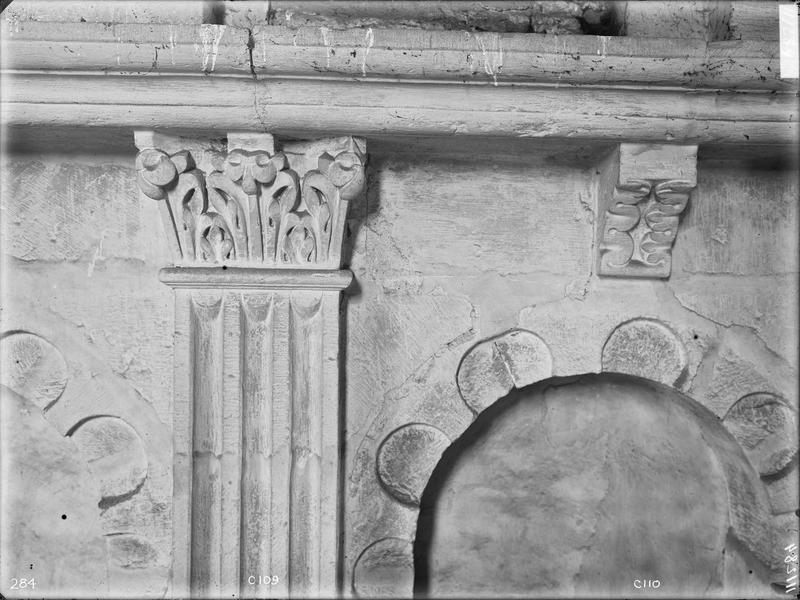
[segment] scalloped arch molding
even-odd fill
[[[663,397],[678,402],[703,428],[709,444],[723,468],[728,497],[728,517],[732,532],[767,569],[776,570],[784,558],[776,554],[776,538],[782,530],[783,523],[771,512],[769,493],[760,478],[773,476],[787,466],[798,450],[793,434],[797,425],[797,413],[784,398],[769,392],[744,395],[722,415],[715,415],[716,406],[706,406],[681,392],[692,366],[689,352],[671,326],[654,318],[635,318],[616,325],[599,350],[603,372],[629,385],[650,387]],[[351,584],[355,593],[365,597],[390,589],[401,595],[410,595],[415,578],[413,553],[421,501],[443,455],[491,406],[492,410],[515,389],[539,389],[549,381],[589,381],[589,385],[603,383],[602,376],[583,376],[592,371],[592,364],[570,373],[553,373],[554,358],[545,340],[531,330],[513,329],[478,342],[464,353],[454,374],[459,395],[472,414],[472,420],[454,419],[447,425],[447,413],[434,420],[415,419],[391,431],[380,444],[375,459],[375,473],[389,500],[404,505],[411,516],[398,522],[397,530],[366,545],[355,561]],[[448,588],[444,593],[457,593]]]

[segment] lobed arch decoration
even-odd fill
[[[36,329],[13,329],[0,333],[0,408],[5,450],[26,468],[13,476],[20,478],[8,486],[27,490],[28,497],[18,493],[4,495],[5,512],[15,512],[35,505],[47,518],[43,527],[30,523],[31,530],[18,533],[31,537],[25,565],[3,564],[19,573],[27,564],[41,585],[89,585],[100,595],[123,595],[133,590],[142,597],[161,597],[167,591],[170,555],[165,550],[164,526],[170,517],[168,499],[158,490],[167,489],[170,448],[158,443],[168,435],[151,406],[133,387],[118,380],[79,342],[58,333],[57,328],[43,327]],[[80,552],[91,553],[95,562],[88,564],[70,563],[71,574],[66,578],[55,569],[49,569],[47,544],[61,543],[73,552],[78,560],[86,560]],[[46,482],[42,493],[31,493],[31,482]],[[151,575],[156,584],[142,585],[143,574]],[[7,551],[7,560],[24,560],[20,556]],[[31,431],[37,435],[38,445],[30,445]]]
[[[690,369],[690,355],[670,326],[654,318],[635,318],[618,323],[599,350],[603,372],[590,368],[576,373],[553,373],[554,360],[547,342],[532,331],[517,328],[481,341],[466,350],[454,375],[460,397],[473,414],[473,423],[465,422],[445,434],[442,427],[418,420],[393,429],[379,445],[375,459],[375,475],[389,498],[413,512],[413,517],[399,524],[396,531],[365,546],[355,560],[350,583],[354,594],[360,597],[408,597],[426,592],[418,586],[427,576],[423,563],[427,540],[417,540],[418,533],[431,524],[419,521],[428,517],[419,510],[429,500],[433,474],[441,468],[447,456],[484,417],[489,418],[520,391],[539,390],[576,383],[591,386],[610,382],[651,392],[667,402],[674,402],[700,425],[703,440],[711,449],[711,462],[719,467],[726,498],[728,535],[760,563],[760,572],[777,579],[782,560],[775,540],[781,537],[782,523],[772,511],[770,495],[761,481],[782,472],[797,454],[796,430],[797,413],[788,401],[770,392],[745,394],[723,416],[683,393]]]

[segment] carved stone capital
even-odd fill
[[[365,141],[361,138],[345,137],[293,145],[275,152],[272,135],[229,135],[226,151],[185,149],[178,139],[150,132],[136,132],[136,143],[140,151],[136,159],[137,181],[143,193],[161,204],[163,220],[170,240],[175,264],[181,266],[209,266],[220,265],[301,269],[335,269],[339,267],[348,205],[364,188]]]
[[[598,192],[598,275],[607,276],[669,278],[671,271],[671,252],[678,230],[680,216],[687,206],[691,190],[696,186],[697,146],[637,144],[620,144],[602,169]]]

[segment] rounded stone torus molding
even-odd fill
[[[353,590],[358,597],[367,598],[411,598],[413,594],[414,575],[413,552],[413,542],[395,537],[388,537],[379,540],[366,547],[359,556],[354,567],[352,584]]]
[[[602,368],[604,372],[615,372],[638,376],[672,386],[679,385],[686,374],[687,364],[686,351],[682,343],[671,329],[656,320],[641,318],[622,323],[610,334],[602,350]]]
[[[444,432],[433,426],[421,423],[411,423],[398,428],[388,435],[380,445],[377,455],[377,472],[379,480],[388,493],[397,500],[405,504],[418,506],[425,487],[444,450],[450,445],[451,441]]]
[[[460,393],[466,404],[477,414],[502,397],[506,395],[514,388],[519,388],[552,376],[552,358],[549,348],[539,336],[527,330],[513,329],[496,337],[485,340],[472,347],[463,357],[457,372],[457,382]]]
[[[0,339],[0,383],[32,402],[42,410],[47,410],[57,401],[65,389],[67,381],[67,367],[61,352],[40,336],[26,332],[13,332]]]
[[[750,460],[762,476],[774,475],[784,469],[798,452],[797,427],[797,411],[782,398],[770,393],[753,393],[740,398],[729,410],[723,419],[723,423],[742,447]]]
[[[100,507],[104,508],[117,503],[135,491],[141,486],[147,476],[148,462],[144,445],[138,433],[121,418],[110,416],[96,416],[83,420],[68,433],[81,451],[90,469],[97,479],[100,486],[101,498]]]

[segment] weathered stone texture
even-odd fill
[[[357,597],[368,598],[410,598],[413,592],[414,570],[412,551],[414,546],[410,541],[397,538],[386,538],[376,542],[364,550],[357,560],[352,581],[353,590]]]
[[[768,2],[757,0],[731,0],[730,39],[761,40],[778,40],[779,34],[778,3]]]
[[[470,350],[465,356],[459,368],[457,379],[460,393],[471,410],[478,413],[486,408],[515,388],[519,388],[547,378],[552,374],[552,360],[549,349],[539,337],[529,331],[521,330],[513,330],[498,337],[482,342]]]
[[[5,578],[35,578],[36,588],[32,591],[36,597],[59,598],[66,594],[104,596],[108,594],[109,579],[106,566],[107,551],[98,506],[100,491],[78,449],[69,438],[65,438],[43,418],[40,408],[31,401],[2,386],[0,390],[0,417],[3,461],[2,514],[0,534],[0,570]],[[12,597],[9,580],[2,582],[3,594]]]
[[[484,157],[477,154],[473,160],[448,161],[441,158],[422,156],[381,160],[379,156],[373,166],[372,193],[364,225],[369,252],[364,265],[383,279],[389,274],[406,271],[417,272],[426,276],[440,275],[453,279],[494,271],[501,275],[551,274],[569,278],[590,272],[588,250],[591,244],[580,201],[589,202],[588,174],[565,166],[534,165],[524,160],[510,160],[506,157]]]
[[[142,485],[147,474],[147,456],[140,436],[132,427],[119,418],[100,416],[81,423],[70,435],[81,451],[91,470],[99,481],[101,494],[101,505],[111,503],[123,496],[133,493]]]
[[[774,475],[785,468],[796,458],[798,448],[797,439],[797,411],[783,399],[772,394],[754,393],[743,397],[733,405],[726,415],[723,421],[745,451],[762,476]]]
[[[624,31],[626,35],[638,37],[655,37],[698,38],[710,41],[730,39],[731,2],[715,0],[710,1],[656,2],[645,0],[630,0],[626,3]]]
[[[711,227],[710,216],[697,217],[707,206],[690,204],[686,214],[690,242],[681,241],[683,222],[678,234],[673,276],[664,282],[595,277],[590,239],[597,214],[587,170],[565,167],[566,158],[527,147],[512,159],[497,152],[488,166],[483,158],[468,158],[469,148],[453,149],[450,158],[439,148],[426,154],[409,154],[407,144],[383,145],[370,161],[367,203],[353,206],[350,262],[360,289],[347,303],[347,364],[348,436],[345,545],[347,583],[364,549],[384,538],[413,539],[417,520],[416,509],[386,494],[376,470],[380,445],[394,431],[410,423],[429,423],[456,441],[472,419],[458,368],[476,360],[474,382],[484,381],[481,410],[509,392],[513,382],[506,362],[499,359],[492,339],[514,327],[530,332],[548,348],[553,376],[617,370],[668,383],[688,392],[721,419],[742,395],[764,391],[791,399],[798,375],[792,361],[796,324],[794,296],[787,292],[797,277],[788,250],[797,246],[783,229],[776,230],[784,245],[763,238],[761,220],[742,213],[760,255],[738,240],[743,262],[722,254],[713,255],[718,264],[739,266],[747,278],[688,271],[688,262],[709,264],[711,235],[700,235],[697,229]],[[787,232],[796,219],[787,191],[797,184],[790,175],[744,167],[699,164],[698,202],[712,202],[744,212],[732,183],[727,196],[713,189],[725,176],[746,183],[754,195],[768,195],[782,207]],[[714,580],[755,597],[762,593],[768,567],[752,554],[754,546],[765,560],[771,560],[765,538],[746,528],[727,551],[731,560],[713,563]],[[746,499],[738,500],[740,529],[751,518],[763,525],[771,512],[796,502],[790,478],[759,481],[750,470],[746,477],[757,479],[743,491],[756,489],[757,519]],[[753,297],[777,307],[771,313],[759,313]],[[476,560],[507,553],[498,549]],[[563,208],[557,216],[550,213],[555,205]],[[508,231],[526,232],[508,238]],[[621,335],[634,324],[632,335]],[[740,452],[735,460],[747,462]]]
[[[191,465],[195,438],[208,469],[197,475],[218,518],[197,521],[195,557],[205,556],[208,579],[246,575],[253,564],[280,570],[282,594],[290,573],[314,586],[314,564],[335,579],[339,432],[343,437],[342,574],[346,595],[409,596],[413,585],[413,542],[420,514],[452,456],[445,449],[471,439],[475,418],[486,434],[460,456],[434,515],[433,576],[439,591],[575,593],[631,595],[633,577],[662,577],[665,596],[722,590],[762,598],[783,536],[796,531],[797,487],[797,175],[770,162],[775,146],[755,163],[699,160],[696,186],[678,224],[670,278],[660,281],[598,278],[599,162],[624,136],[661,137],[674,144],[759,142],[793,131],[784,94],[716,94],[612,87],[617,84],[716,86],[736,82],[778,90],[774,71],[757,81],[752,71],[772,61],[746,44],[731,46],[684,42],[590,38],[548,37],[499,35],[493,31],[577,33],[606,24],[607,2],[516,3],[515,7],[480,4],[211,2],[178,17],[176,3],[144,8],[116,3],[70,5],[61,13],[43,3],[14,3],[6,28],[17,34],[20,21],[53,19],[140,24],[126,29],[94,25],[105,37],[64,49],[94,48],[80,65],[151,69],[151,76],[118,77],[138,93],[109,104],[57,104],[60,92],[35,87],[15,108],[71,115],[84,131],[19,128],[2,164],[3,271],[2,330],[3,412],[16,468],[3,488],[15,539],[53,569],[43,581],[61,594],[162,596],[191,569],[186,548],[172,549],[191,540],[192,475],[173,478],[173,465]],[[229,122],[311,136],[304,128],[363,129],[376,138],[367,167],[367,197],[351,199],[342,258],[356,278],[341,306],[337,294],[247,297],[238,290],[214,296],[171,291],[156,279],[170,257],[158,202],[139,198],[131,135],[83,125],[141,126],[184,110],[196,128]],[[629,33],[713,40],[748,35],[745,3],[691,4],[629,5]],[[621,177],[656,181],[693,173],[694,149],[675,160],[671,145],[659,144],[655,161],[627,160]],[[166,103],[188,78],[155,76],[189,67],[200,73],[223,69],[228,77],[203,76],[204,104]],[[604,372],[601,376],[556,386],[518,402],[517,389],[548,378]],[[268,370],[280,361],[273,432],[263,429]],[[320,165],[303,141],[283,147],[300,176]],[[729,50],[743,65],[676,74],[663,65],[707,65]],[[676,394],[609,371],[642,377],[687,392],[698,405],[675,400]],[[230,180],[252,186],[261,165],[256,160]],[[194,385],[199,415],[218,425],[190,429]],[[393,77],[446,77],[447,84],[397,83]],[[271,135],[239,133],[229,139],[244,148]],[[172,23],[227,22],[182,30],[174,46]],[[329,417],[310,432],[307,417],[322,406]],[[37,53],[27,67],[53,53],[20,34]],[[393,61],[395,41],[420,55]],[[279,315],[274,346],[264,337],[273,314]],[[29,556],[0,551],[17,571]],[[102,84],[68,89],[103,98]],[[28,33],[58,29],[59,24],[28,23]],[[291,522],[293,544],[274,533]],[[570,62],[581,63],[579,79],[569,78]],[[159,49],[135,41],[141,35],[164,46]],[[343,406],[336,405],[341,361]],[[242,504],[246,517],[222,508]],[[74,508],[61,522],[60,502]],[[208,349],[190,344],[208,334]],[[71,83],[106,79],[75,75]],[[222,147],[218,131],[206,147]],[[503,85],[534,80],[554,85]],[[423,29],[459,29],[438,36]],[[675,115],[660,112],[674,98]],[[329,545],[315,545],[322,527]],[[569,55],[568,40],[583,50]],[[304,561],[306,548],[320,560]],[[238,553],[243,538],[252,552]]]
[[[606,342],[603,351],[603,370],[634,375],[671,385],[679,385],[680,381],[686,374],[687,363],[685,350],[680,341],[670,329],[659,322],[643,319],[638,319],[623,324],[616,328]]]
[[[51,570],[61,583],[51,583],[44,572],[36,574],[43,595],[75,595],[160,597],[167,589],[171,559],[171,435],[164,423],[170,423],[172,325],[170,293],[153,277],[162,260],[163,232],[157,226],[157,208],[137,202],[127,146],[98,137],[41,135],[34,131],[24,138],[13,136],[16,148],[27,147],[4,155],[0,177],[2,184],[3,272],[13,284],[2,288],[3,341],[3,383],[20,393],[45,421],[53,439],[35,457],[13,457],[13,462],[46,472],[48,483],[41,486],[58,502],[71,495],[91,498],[90,502],[68,501],[79,513],[66,513],[65,525],[86,531],[73,537],[84,547],[71,549],[72,542],[53,540],[57,527],[42,535],[38,516],[48,514],[46,506],[29,506],[24,519],[15,512],[8,518],[20,528],[16,537],[19,548],[38,548],[24,540],[39,534],[50,548],[60,548],[61,562]],[[82,473],[63,466],[57,439],[70,447],[71,457]],[[33,418],[29,408],[14,415],[14,419]],[[100,551],[86,538],[96,532]],[[72,559],[84,566],[70,567]],[[18,487],[24,495],[27,483]],[[71,580],[83,576],[83,583]]]
[[[424,535],[430,572],[429,591],[437,595],[473,597],[524,594],[542,596],[583,594],[631,596],[634,578],[662,580],[660,593],[671,597],[721,588],[728,501],[726,476],[703,437],[701,422],[665,389],[605,376],[512,395],[465,434],[456,456],[434,473],[435,491],[422,511],[431,510],[432,530]]]
[[[777,514],[794,511],[800,506],[800,486],[798,480],[798,461],[794,460],[785,470],[772,476],[765,477],[763,480],[768,492],[773,513]]]
[[[213,14],[213,2],[202,0],[169,0],[165,2],[138,2],[131,0],[108,0],[75,2],[68,0],[14,0],[3,13],[9,21],[89,22],[106,23],[160,23],[191,24],[212,22]]]
[[[361,2],[278,1],[270,3],[239,0],[224,2],[226,23],[247,27],[264,24],[279,25],[294,28],[308,26],[336,29],[373,27],[382,28],[453,30],[531,33],[581,33],[586,29],[597,33],[613,30],[615,23],[612,3],[603,1],[571,0],[555,2],[529,1],[515,1],[490,4],[470,1],[446,2],[437,1],[424,3],[375,1]]]
[[[42,410],[49,408],[62,394],[67,382],[67,366],[61,353],[48,342],[39,336],[27,333],[21,333],[0,338],[0,379],[6,387],[34,403]]]
[[[377,454],[377,467],[378,475],[387,491],[396,499],[407,504],[418,505],[431,473],[440,459],[442,453],[450,444],[449,438],[439,429],[426,424],[414,423],[405,426],[393,432],[383,442]]]
[[[36,308],[71,324],[74,332],[100,351],[117,374],[129,380],[156,408],[164,422],[171,420],[168,402],[172,381],[171,364],[172,324],[170,291],[152,276],[162,265],[166,240],[155,203],[138,202],[133,167],[121,148],[100,157],[91,154],[82,141],[77,144],[73,155],[57,154],[65,149],[56,145],[52,155],[36,153],[11,155],[2,165],[3,261],[15,285],[4,290],[4,318],[10,325]]]
[[[800,193],[797,173],[749,168],[745,165],[732,165],[728,168],[711,165],[705,166],[701,161],[698,171],[698,186],[692,194],[692,199],[683,217],[673,253],[673,270],[677,279],[689,275],[717,274],[761,276],[795,274],[798,268],[798,256],[792,249],[796,243],[797,198]]]

